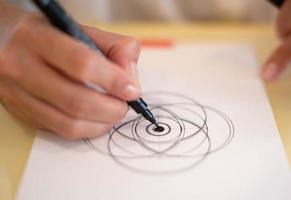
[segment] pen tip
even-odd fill
[[[157,132],[163,132],[164,131],[164,127],[160,126],[157,124],[155,124],[156,126],[153,130]]]

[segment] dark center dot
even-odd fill
[[[163,132],[164,131],[164,127],[160,126],[156,126],[156,127],[152,129],[156,132]]]

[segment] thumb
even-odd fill
[[[107,55],[109,59],[118,64],[126,71],[127,71],[136,82],[139,87],[138,76],[138,71],[137,67],[138,59],[140,52],[140,48],[139,44],[135,39],[127,37],[125,37],[116,42],[116,44],[108,51]]]
[[[137,68],[137,64],[140,52],[140,47],[139,42],[135,39],[130,37],[104,31],[95,28],[83,26],[85,30],[99,46],[109,59],[123,68],[126,72],[130,74],[133,79],[136,83],[137,86],[139,86]]]

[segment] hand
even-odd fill
[[[106,55],[109,59],[99,56],[93,51],[50,25],[43,17],[30,14],[20,18],[16,24],[11,28],[12,32],[6,39],[0,49],[0,100],[8,111],[15,116],[35,127],[52,131],[58,133],[67,139],[77,139],[87,137],[94,137],[105,132],[124,117],[128,110],[126,101],[137,99],[141,93],[136,80],[136,65],[139,54],[139,46],[136,40],[130,38],[88,27],[83,28],[87,32]],[[99,93],[84,86],[85,81],[98,85],[108,92],[108,94]]]
[[[276,23],[276,27],[278,35],[280,39],[280,43],[279,45],[274,51],[267,61],[262,69],[262,75],[263,79],[268,80],[266,81],[276,80],[289,65],[291,61],[291,6],[291,0],[286,0],[283,5],[278,14]]]

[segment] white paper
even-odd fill
[[[204,200],[223,199],[289,200],[291,196],[290,172],[286,157],[262,83],[258,75],[258,70],[254,55],[249,47],[242,44],[198,43],[194,44],[179,44],[172,48],[158,49],[143,49],[139,65],[142,85],[145,92],[143,96],[165,130],[161,133],[154,131],[150,125],[131,111],[121,123],[116,125],[116,130],[100,138],[86,141],[69,142],[49,133],[40,131],[34,143],[30,157],[18,195],[18,200],[81,200],[137,200],[160,200],[195,199]]]

